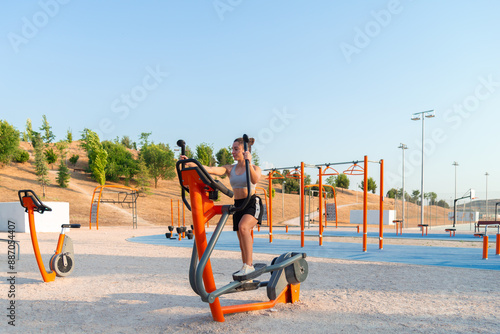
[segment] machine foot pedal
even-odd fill
[[[253,281],[250,281],[242,283],[242,285],[236,288],[234,292],[238,292],[255,290],[259,288],[261,284],[260,283],[262,282],[255,280],[251,280]]]
[[[252,272],[246,275],[235,275],[236,273],[237,272],[233,273],[233,280],[236,281],[245,281],[250,280],[259,276],[264,272],[267,266],[266,264],[262,263],[258,263],[254,265],[255,270]]]

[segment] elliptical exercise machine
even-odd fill
[[[49,282],[55,280],[56,275],[62,277],[67,276],[74,270],[74,254],[73,243],[70,237],[65,234],[71,228],[80,228],[81,224],[61,224],[62,229],[58,239],[55,253],[51,258],[49,263],[51,271],[47,272],[43,263],[39,248],[35,225],[34,213],[35,211],[42,214],[46,211],[52,211],[52,209],[44,204],[32,190],[18,190],[18,195],[21,205],[28,214],[30,230],[30,234],[37,263],[44,282]]]
[[[203,301],[209,303],[213,319],[219,322],[225,322],[224,315],[228,314],[273,308],[278,303],[293,303],[299,300],[300,285],[308,276],[308,266],[305,253],[285,253],[273,259],[271,265],[259,263],[254,265],[256,271],[244,276],[233,276],[234,281],[218,289],[216,287],[210,261],[210,257],[227,221],[229,216],[245,208],[251,196],[250,191],[250,182],[249,163],[246,159],[246,179],[248,194],[243,204],[237,208],[232,205],[214,205],[213,200],[217,199],[219,191],[229,197],[233,197],[233,192],[225,187],[220,181],[214,180],[199,162],[194,159],[179,160],[176,164],[176,169],[182,189],[182,198],[185,205],[192,213],[194,229],[194,241],[189,274],[189,280],[193,291],[199,295]],[[265,286],[267,290],[269,301],[237,305],[221,306],[219,297],[225,294],[258,289]],[[222,215],[208,244],[205,229],[206,222],[217,215]],[[271,272],[271,280],[262,282],[254,279],[265,273]],[[185,155],[185,143],[182,139],[176,143],[181,147],[182,155]],[[247,151],[248,143],[248,136],[244,135],[244,150]],[[185,168],[186,162],[192,162],[197,166]],[[191,205],[187,201],[185,191],[189,192]]]

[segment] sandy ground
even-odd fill
[[[228,315],[224,323],[213,322],[208,306],[191,290],[187,276],[191,249],[140,244],[126,241],[130,237],[165,233],[164,228],[152,226],[141,226],[135,230],[128,226],[101,227],[98,231],[85,228],[69,231],[75,246],[75,270],[70,276],[43,284],[29,241],[29,234],[17,234],[16,238],[21,241],[21,260],[16,262],[15,298],[7,298],[10,286],[6,278],[6,247],[3,243],[0,264],[3,278],[0,287],[1,305],[0,332],[39,333],[307,333],[500,333],[499,271],[480,270],[339,260],[308,257],[309,276],[301,286],[301,300],[294,304],[278,304],[275,309]],[[239,252],[215,251],[212,260],[217,285],[221,286],[232,280],[230,274],[240,268]],[[254,291],[223,296],[221,304],[225,305],[267,300],[265,288]],[[46,265],[55,246],[57,233],[39,233],[40,248]],[[10,300],[15,300],[16,311],[15,327],[8,326],[7,309]],[[255,253],[255,262],[269,262],[274,256]]]

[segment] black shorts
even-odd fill
[[[262,201],[259,196],[254,194],[251,197],[248,204],[244,209],[233,214],[233,231],[238,231],[238,226],[241,219],[243,215],[248,214],[252,216],[258,220],[258,224],[261,225],[264,211]],[[237,207],[243,203],[246,199],[239,199],[235,201],[235,206]]]

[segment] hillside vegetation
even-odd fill
[[[83,172],[89,166],[85,151],[80,147],[79,142],[71,142],[68,149],[68,158],[76,154],[81,156],[75,165],[67,162],[70,169],[71,177],[68,188],[62,188],[58,186],[55,179],[57,174],[57,164],[50,166],[49,178],[51,183],[46,190],[46,196],[42,201],[62,201],[70,203],[70,217],[71,223],[78,223],[88,227],[92,193],[98,184],[88,173]],[[183,224],[182,211],[183,207],[180,195],[180,188],[178,178],[168,180],[159,180],[157,188],[150,188],[150,194],[141,194],[137,201],[138,215],[138,226],[145,225],[158,225]],[[34,153],[31,144],[24,142],[19,145],[30,153],[30,160],[24,163],[11,163],[0,169],[0,195],[3,202],[18,202],[17,191],[23,189],[32,189],[41,197],[42,189],[37,181],[34,171]],[[299,216],[299,196],[295,194],[284,194],[284,211],[283,208],[283,195],[279,185],[275,185],[276,191],[273,201],[273,224],[280,225],[285,221]],[[337,189],[337,199],[339,223],[349,223],[349,210],[362,210],[362,192],[342,189]],[[132,225],[131,210],[126,206],[107,204],[100,206],[99,225]],[[415,218],[409,220],[410,226],[417,226],[418,208],[413,204],[408,204],[408,215]],[[379,196],[374,194],[368,194],[368,210],[377,210],[379,206]],[[384,209],[394,210],[394,199],[384,198]],[[232,200],[220,194],[218,204],[231,204]],[[432,206],[433,211],[444,217],[448,210]],[[268,183],[264,174],[258,186],[267,189]],[[185,224],[191,225],[191,217],[189,212],[185,209]],[[314,211],[318,208],[317,197],[311,206]],[[227,178],[220,181],[229,187]],[[263,197],[263,192],[259,189],[257,193]],[[329,199],[328,203],[333,203],[333,199]],[[117,184],[108,181],[106,184]],[[132,180],[130,186],[135,186]],[[179,210],[181,214],[179,219]]]

